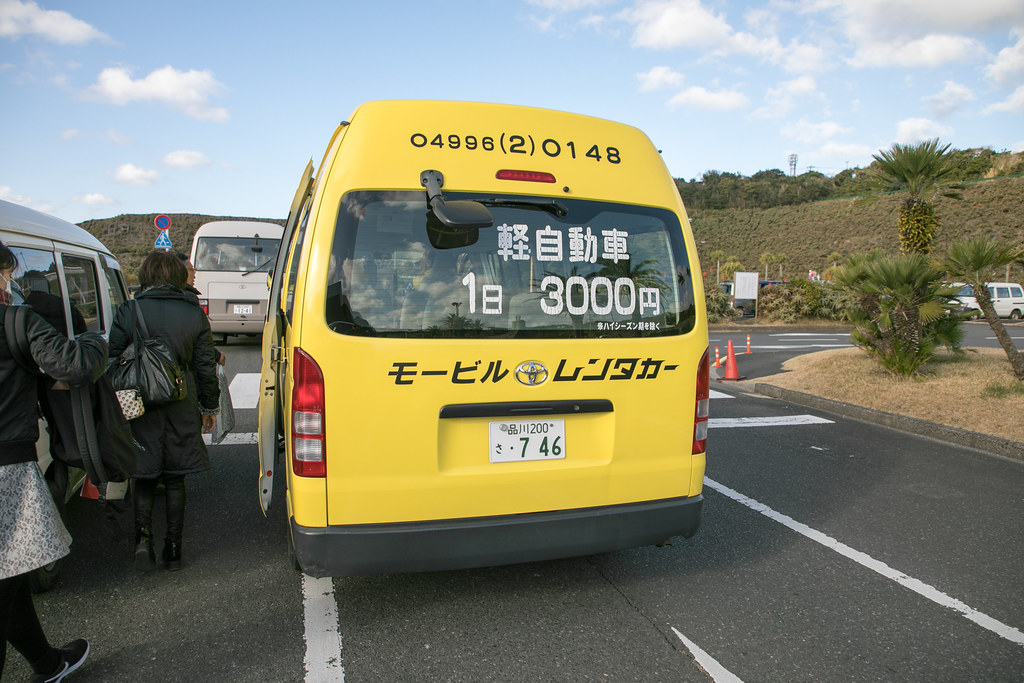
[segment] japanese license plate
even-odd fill
[[[234,304],[234,315],[251,315],[253,312],[253,307],[251,304],[247,305]]]
[[[490,463],[564,459],[566,455],[565,444],[565,427],[563,419],[547,419],[545,420],[513,421],[494,421],[489,423]]]

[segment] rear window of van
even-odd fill
[[[447,200],[472,200],[484,203],[495,219],[492,227],[462,231],[445,228],[429,212],[423,192],[358,191],[347,194],[342,200],[335,229],[326,285],[326,322],[337,334],[410,337],[571,337],[578,338],[663,336],[687,333],[696,324],[693,285],[678,217],[671,210],[586,200],[446,193]]]

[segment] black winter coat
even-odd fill
[[[163,407],[146,407],[145,413],[131,423],[134,437],[139,444],[136,478],[155,478],[164,472],[181,475],[208,470],[210,466],[202,432],[202,414],[215,414],[219,407],[219,388],[216,373],[216,352],[208,320],[195,298],[173,287],[151,287],[139,293],[135,298],[143,314],[150,336],[164,341],[186,372],[188,383],[188,398]],[[134,332],[127,327],[133,319],[129,301],[118,309],[110,334],[110,359],[117,359],[128,345]]]
[[[39,436],[38,421],[40,414],[37,401],[37,384],[39,379],[17,364],[7,344],[3,320],[8,306],[0,305],[0,398],[0,465],[36,460],[35,443]],[[95,381],[106,366],[107,344],[98,333],[84,333],[73,342],[33,311],[29,311],[26,317],[26,333],[33,358],[50,378],[74,385],[87,385]]]

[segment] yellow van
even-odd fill
[[[264,332],[259,427],[261,506],[268,510],[276,481],[284,486],[293,560],[312,576],[337,576],[461,568],[586,555],[693,535],[700,525],[709,393],[708,335],[699,263],[684,207],[657,149],[634,127],[586,116],[526,107],[463,102],[383,101],[364,104],[336,130],[315,176],[311,161],[296,192],[271,281],[270,308]]]

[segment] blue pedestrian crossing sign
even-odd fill
[[[167,230],[161,230],[154,244],[154,249],[164,249],[169,250],[173,247]]]

